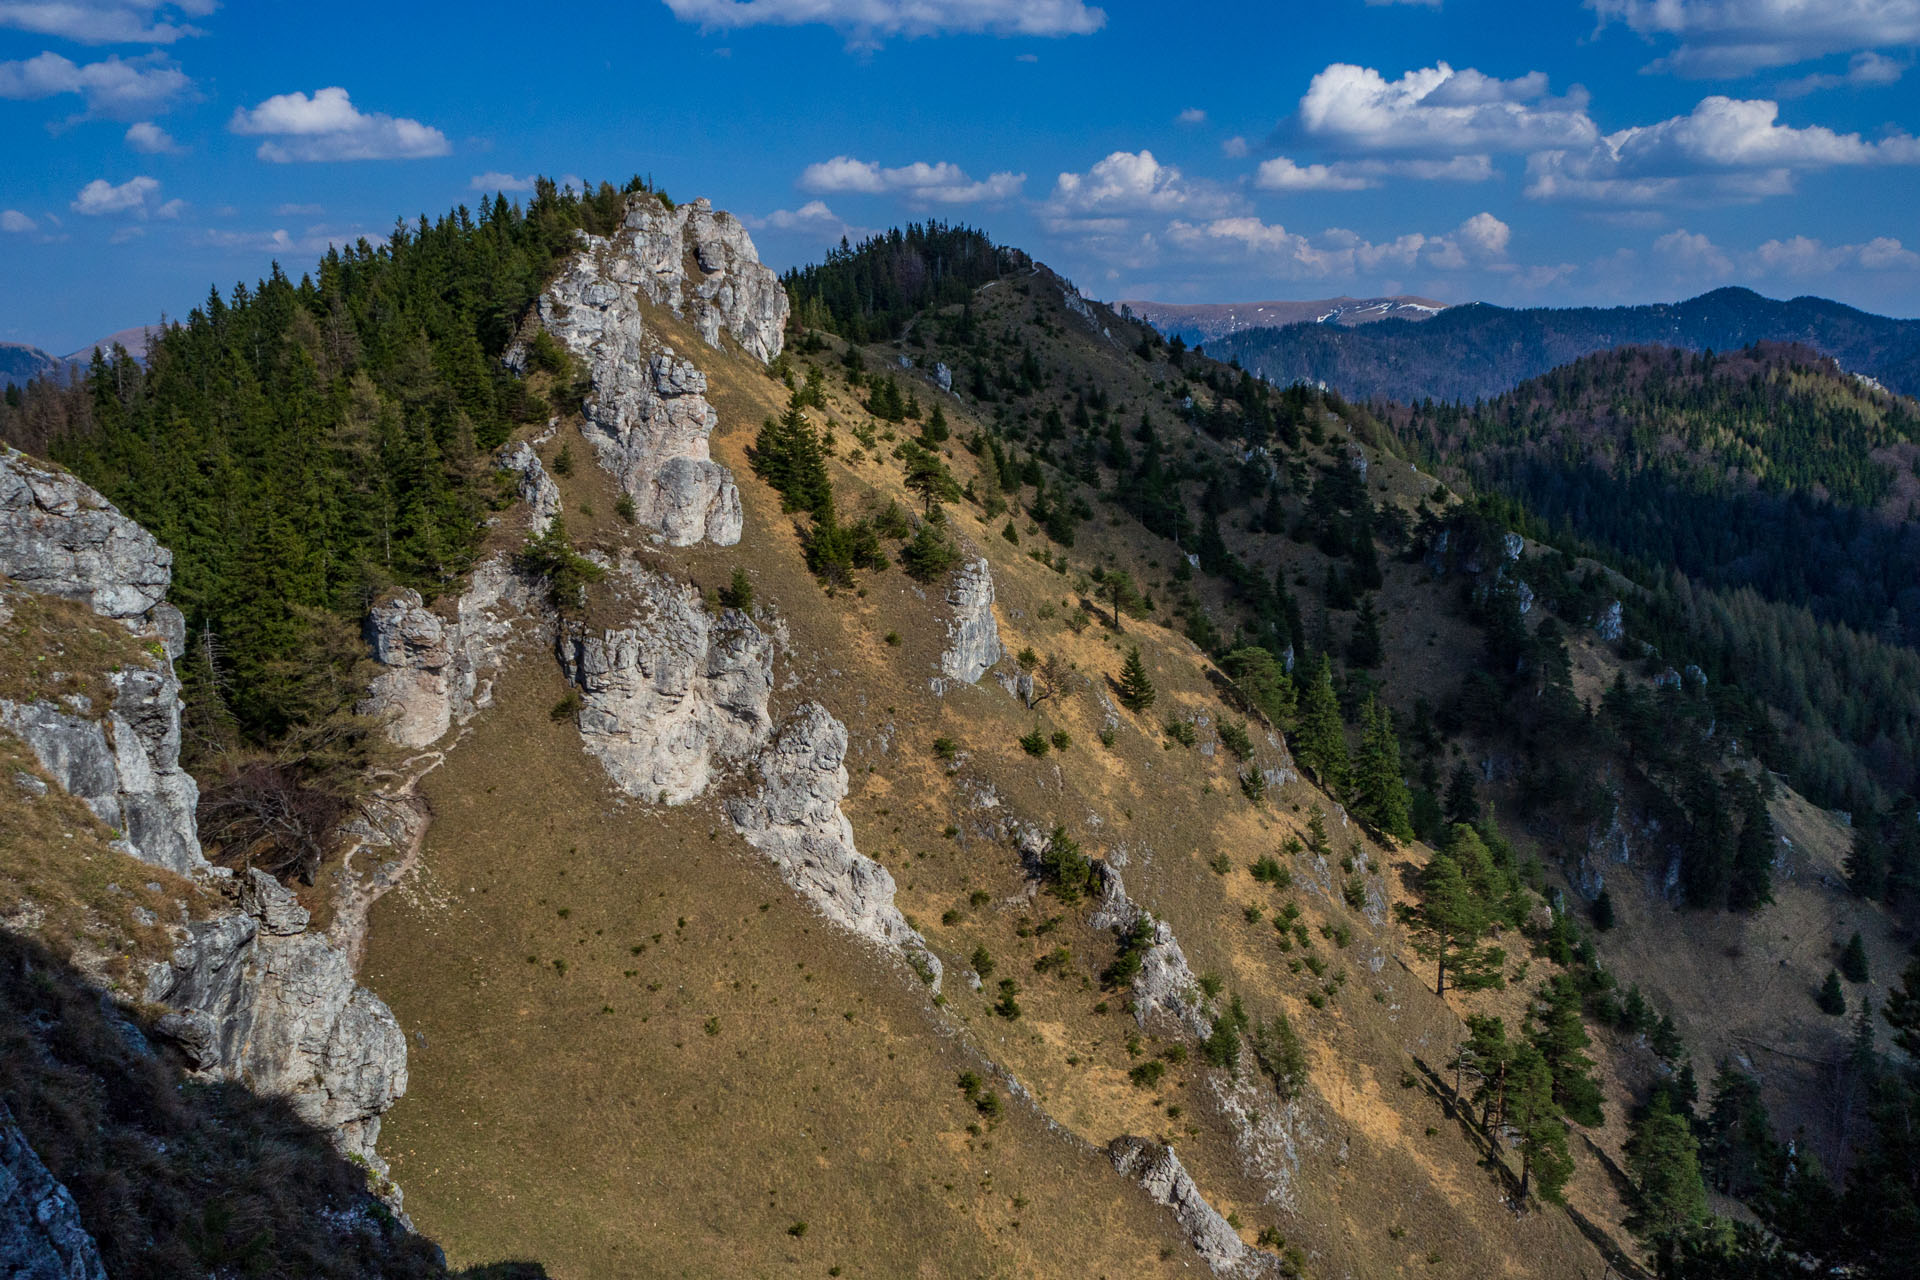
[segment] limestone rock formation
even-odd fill
[[[398,745],[415,749],[430,745],[492,703],[491,675],[504,660],[515,617],[525,612],[532,599],[532,590],[504,556],[496,556],[475,567],[467,590],[454,601],[451,623],[425,605],[418,592],[406,588],[372,607],[364,629],[374,659],[386,668],[372,682],[360,712],[386,719],[388,737]]]
[[[585,431],[600,460],[633,500],[638,524],[658,530],[671,545],[684,546],[703,540],[730,546],[740,539],[742,515],[738,491],[728,470],[710,459],[709,437],[718,420],[706,399],[705,375],[646,331],[638,302],[641,295],[688,317],[710,345],[719,346],[721,332],[731,333],[747,353],[764,362],[779,354],[789,305],[775,274],[761,262],[742,225],[702,200],[672,209],[648,193],[630,196],[622,229],[611,237],[581,236],[581,246],[537,303],[540,324],[586,365],[593,386],[585,405]],[[524,349],[515,349],[509,361],[523,361]]]
[[[1109,1158],[1117,1172],[1138,1182],[1152,1200],[1172,1209],[1178,1222],[1213,1273],[1228,1280],[1251,1280],[1256,1277],[1281,1274],[1279,1259],[1249,1247],[1220,1213],[1204,1197],[1171,1148],[1139,1137],[1120,1137],[1109,1145]]]
[[[838,925],[904,954],[938,991],[942,967],[921,936],[906,921],[894,903],[895,883],[889,871],[857,851],[851,826],[839,807],[848,790],[846,728],[818,703],[806,703],[791,716],[757,764],[758,787],[748,795],[728,802],[727,814],[748,842],[776,863],[784,879]]]
[[[0,451],[0,572],[31,591],[84,601],[104,617],[140,619],[163,605],[171,574],[172,553],[94,490],[64,472],[54,471],[15,449]]]
[[[696,590],[627,561],[616,576],[621,599],[632,608],[631,621],[624,627],[603,630],[576,623],[564,625],[557,642],[560,664],[583,698],[578,722],[583,741],[625,793],[646,800],[680,805],[705,791],[719,763],[746,758],[770,733],[773,645],[748,615],[736,609],[709,614]]]
[[[948,644],[940,659],[941,676],[947,680],[976,683],[1004,654],[993,610],[995,595],[989,562],[983,557],[969,561],[953,574],[946,599],[953,612],[948,625]]]
[[[186,874],[207,869],[193,822],[199,793],[193,778],[180,767],[179,684],[171,664],[183,651],[184,627],[180,614],[165,602],[172,555],[92,489],[69,476],[39,466],[23,454],[10,450],[0,455],[0,575],[29,590],[86,602],[101,616],[117,619],[152,642],[153,667],[132,666],[109,674],[115,696],[99,718],[91,706],[0,701],[0,724],[21,737],[56,781],[87,804],[101,821],[121,834],[124,849],[147,862]]]
[[[8,1107],[0,1102],[0,1274],[11,1280],[108,1280],[96,1243],[81,1223],[78,1207],[68,1189],[50,1173],[25,1139]]]
[[[518,476],[516,493],[529,509],[529,528],[532,535],[538,537],[546,532],[562,508],[559,490],[530,444],[523,441],[500,454],[499,463],[501,468]]]
[[[407,1078],[405,1039],[391,1011],[376,995],[355,983],[348,956],[305,927],[304,911],[250,880],[249,909],[190,925],[187,942],[148,975],[145,998],[171,1007],[155,1028],[180,1046],[194,1068],[214,1078],[242,1080],[259,1093],[284,1097],[304,1121],[334,1132],[341,1149],[373,1162],[381,1115],[404,1093]]]
[[[1190,1033],[1203,1038],[1211,1033],[1212,1025],[1202,1001],[1199,985],[1169,923],[1155,919],[1127,895],[1119,870],[1107,862],[1096,863],[1103,883],[1102,897],[1090,921],[1093,927],[1124,933],[1144,917],[1152,921],[1153,935],[1132,986],[1132,1004],[1136,1021],[1144,1028],[1155,1011],[1168,1015]]]

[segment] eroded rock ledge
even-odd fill
[[[1109,1145],[1109,1157],[1117,1172],[1138,1182],[1152,1200],[1173,1209],[1174,1215],[1214,1274],[1228,1280],[1245,1280],[1282,1274],[1279,1259],[1248,1246],[1220,1213],[1206,1200],[1171,1148],[1139,1137],[1120,1137]]]

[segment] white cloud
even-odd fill
[[[1228,158],[1244,158],[1250,154],[1251,148],[1247,140],[1242,136],[1237,135],[1224,140],[1221,146],[1222,154]]]
[[[130,126],[126,132],[124,141],[130,149],[143,154],[173,154],[182,150],[168,132],[150,121],[139,121]]]
[[[303,257],[317,256],[332,248],[351,246],[363,241],[375,247],[386,245],[387,236],[375,234],[332,232],[322,227],[314,227],[297,236],[284,229],[258,232],[249,232],[208,229],[200,233],[200,241],[211,247],[228,250]]]
[[[1195,126],[1205,123],[1207,119],[1207,114],[1203,109],[1195,108],[1187,108],[1178,113],[1175,121],[1182,125]]]
[[[129,60],[113,57],[83,66],[53,52],[44,52],[30,59],[0,63],[0,99],[35,100],[67,94],[81,95],[90,114],[123,119],[164,112],[192,90],[192,80],[159,53]]]
[[[530,174],[523,176],[497,171],[490,171],[471,177],[469,184],[470,190],[490,194],[505,192],[521,192],[530,191],[535,187],[536,175]]]
[[[259,158],[275,163],[421,158],[446,155],[452,150],[443,132],[411,119],[361,112],[353,106],[345,89],[331,86],[309,96],[299,91],[270,97],[252,109],[237,109],[228,126],[235,134],[268,136],[256,151]]]
[[[1688,115],[1617,131],[1586,150],[1543,151],[1529,158],[1527,195],[1540,199],[1568,199],[1640,204],[1692,198],[1749,199],[1791,192],[1795,171],[1840,166],[1920,164],[1920,139],[1899,133],[1875,142],[1819,126],[1800,128],[1779,124],[1777,102],[1712,96],[1702,100]]]
[[[808,166],[799,177],[797,186],[815,194],[851,193],[873,195],[899,195],[917,203],[972,203],[1004,200],[1018,194],[1027,176],[1022,173],[998,172],[976,182],[955,164],[918,162],[894,168],[882,168],[877,162],[857,160],[844,155]]]
[[[218,0],[0,0],[0,26],[92,44],[115,43],[166,44],[203,33],[180,18],[199,17],[213,13]]]
[[[1759,246],[1749,258],[1750,269],[1767,274],[1790,276],[1826,275],[1840,270],[1859,269],[1874,271],[1920,271],[1920,255],[1905,248],[1899,240],[1889,237],[1879,237],[1862,244],[1829,246],[1819,240],[1803,236],[1795,236],[1785,240],[1770,240]]]
[[[89,216],[126,215],[141,219],[150,217],[167,218],[177,217],[185,208],[184,202],[177,199],[160,204],[155,202],[162,184],[151,176],[140,175],[115,186],[104,179],[94,179],[79,191],[69,206],[74,212]]]
[[[1239,198],[1212,185],[1187,179],[1177,167],[1160,164],[1149,150],[1134,153],[1116,151],[1094,165],[1086,174],[1063,172],[1058,177],[1050,197],[1041,210],[1052,226],[1069,228],[1092,221],[1105,221],[1137,214],[1181,214],[1198,217],[1222,215],[1240,206]]]
[[[38,224],[30,217],[14,209],[0,210],[0,230],[9,233],[30,233],[38,230]]]
[[[664,0],[677,18],[709,28],[726,29],[763,25],[780,26],[826,25],[843,32],[856,46],[870,46],[882,38],[899,35],[913,37],[955,33],[979,33],[1046,37],[1090,34],[1101,29],[1107,20],[1104,11],[1078,0]]]
[[[1733,272],[1733,261],[1706,236],[1679,228],[1655,239],[1652,252],[1664,268],[1678,275],[1724,278]]]
[[[1336,63],[1316,74],[1299,104],[1298,118],[1301,131],[1313,140],[1355,151],[1399,151],[1451,155],[1474,152],[1521,151],[1585,145],[1598,138],[1598,130],[1586,113],[1587,95],[1577,88],[1562,98],[1549,97],[1547,76],[1541,72],[1503,81],[1471,69],[1457,70],[1442,61],[1433,67],[1410,71],[1394,82],[1372,68]]]
[[[1897,83],[1908,68],[1908,64],[1871,51],[1862,51],[1851,57],[1846,72],[1838,74],[1814,74],[1781,83],[1777,91],[1781,97],[1798,97],[1833,88],[1868,88],[1883,87]]]
[[[316,203],[283,203],[275,208],[274,213],[280,217],[303,216],[316,216],[324,213],[324,207]]]
[[[1487,181],[1495,175],[1488,155],[1465,155],[1442,160],[1414,159],[1364,159],[1300,165],[1284,155],[1263,162],[1256,171],[1255,186],[1264,191],[1353,191],[1378,187],[1383,179],[1396,176],[1428,181]]]
[[[1769,68],[1789,66],[1837,53],[1920,44],[1920,0],[1586,0],[1604,25],[1617,20],[1644,37],[1667,36],[1681,41],[1673,53],[1648,68],[1697,77],[1734,77]]]
[[[1480,213],[1442,236],[1408,233],[1377,244],[1348,229],[1332,228],[1313,238],[1251,216],[1231,216],[1199,222],[1176,220],[1167,227],[1168,242],[1203,259],[1240,265],[1296,280],[1338,279],[1385,270],[1404,271],[1421,267],[1449,271],[1477,267],[1507,274],[1518,269],[1505,260],[1511,229],[1490,213]]]
[[[825,241],[836,241],[842,238],[857,241],[872,234],[871,230],[848,223],[833,212],[825,202],[813,199],[795,210],[777,210],[763,217],[747,217],[742,220],[754,230],[769,229],[801,233]]]

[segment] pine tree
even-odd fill
[[[1547,1061],[1535,1047],[1522,1044],[1515,1053],[1510,1073],[1507,1108],[1508,1123],[1517,1131],[1522,1164],[1521,1196],[1534,1189],[1541,1199],[1558,1203],[1573,1166],[1568,1150],[1568,1131],[1554,1097],[1553,1077]]]
[[[1301,701],[1299,719],[1293,743],[1295,757],[1328,789],[1337,792],[1345,788],[1349,770],[1348,750],[1337,695],[1333,683],[1330,660],[1323,654]]]
[[[1461,1075],[1476,1082],[1470,1101],[1481,1108],[1481,1128],[1490,1135],[1497,1134],[1506,1123],[1509,1076],[1514,1064],[1515,1045],[1508,1040],[1503,1019],[1489,1015],[1468,1015],[1469,1038],[1462,1044],[1453,1064],[1456,1071],[1456,1095],[1462,1091]]]
[[[906,471],[905,480],[908,488],[923,498],[925,513],[930,514],[938,503],[958,500],[962,493],[960,486],[937,453],[922,447],[912,441],[907,441],[902,446]]]
[[[1840,973],[1850,982],[1858,984],[1865,983],[1869,980],[1869,970],[1868,961],[1861,933],[1857,929],[1850,938],[1843,951],[1839,966]]]
[[[1664,1093],[1655,1093],[1644,1115],[1634,1122],[1626,1147],[1627,1167],[1635,1192],[1634,1226],[1645,1237],[1658,1243],[1663,1256],[1671,1252],[1677,1241],[1705,1219],[1707,1212],[1706,1195],[1699,1168],[1697,1143],[1686,1119],[1672,1112]]]
[[[1233,650],[1221,658],[1221,666],[1243,696],[1275,725],[1284,728],[1292,724],[1297,710],[1293,683],[1271,652],[1259,646],[1244,646]]]
[[[1156,698],[1156,691],[1136,647],[1130,650],[1117,682],[1118,697],[1122,704],[1135,713],[1143,712],[1152,706]]]
[[[1414,837],[1410,816],[1411,794],[1402,776],[1399,745],[1393,728],[1391,712],[1371,695],[1362,710],[1362,742],[1360,752],[1353,768],[1353,804],[1355,813],[1376,830],[1399,841],[1411,841]]]
[[[1558,973],[1538,992],[1532,1015],[1536,1022],[1529,1037],[1547,1063],[1553,1077],[1553,1095],[1563,1114],[1588,1128],[1603,1123],[1600,1088],[1590,1075],[1595,1063],[1582,1052],[1592,1043],[1582,1020],[1582,992],[1573,973]]]
[[[1480,808],[1476,794],[1477,782],[1475,771],[1469,762],[1463,760],[1458,762],[1449,777],[1444,804],[1448,824],[1476,822],[1480,816]]]
[[[1402,910],[1403,918],[1415,929],[1415,951],[1436,962],[1436,994],[1445,994],[1451,975],[1455,986],[1466,990],[1494,984],[1505,955],[1496,948],[1483,948],[1478,944],[1492,923],[1493,915],[1458,856],[1463,839],[1479,840],[1468,827],[1456,827],[1448,845],[1437,851],[1421,876],[1419,906]]]

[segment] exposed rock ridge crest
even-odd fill
[[[7,1106],[0,1101],[0,1274],[11,1280],[108,1280],[97,1244],[81,1222],[78,1206],[68,1189],[52,1175],[32,1149]]]

